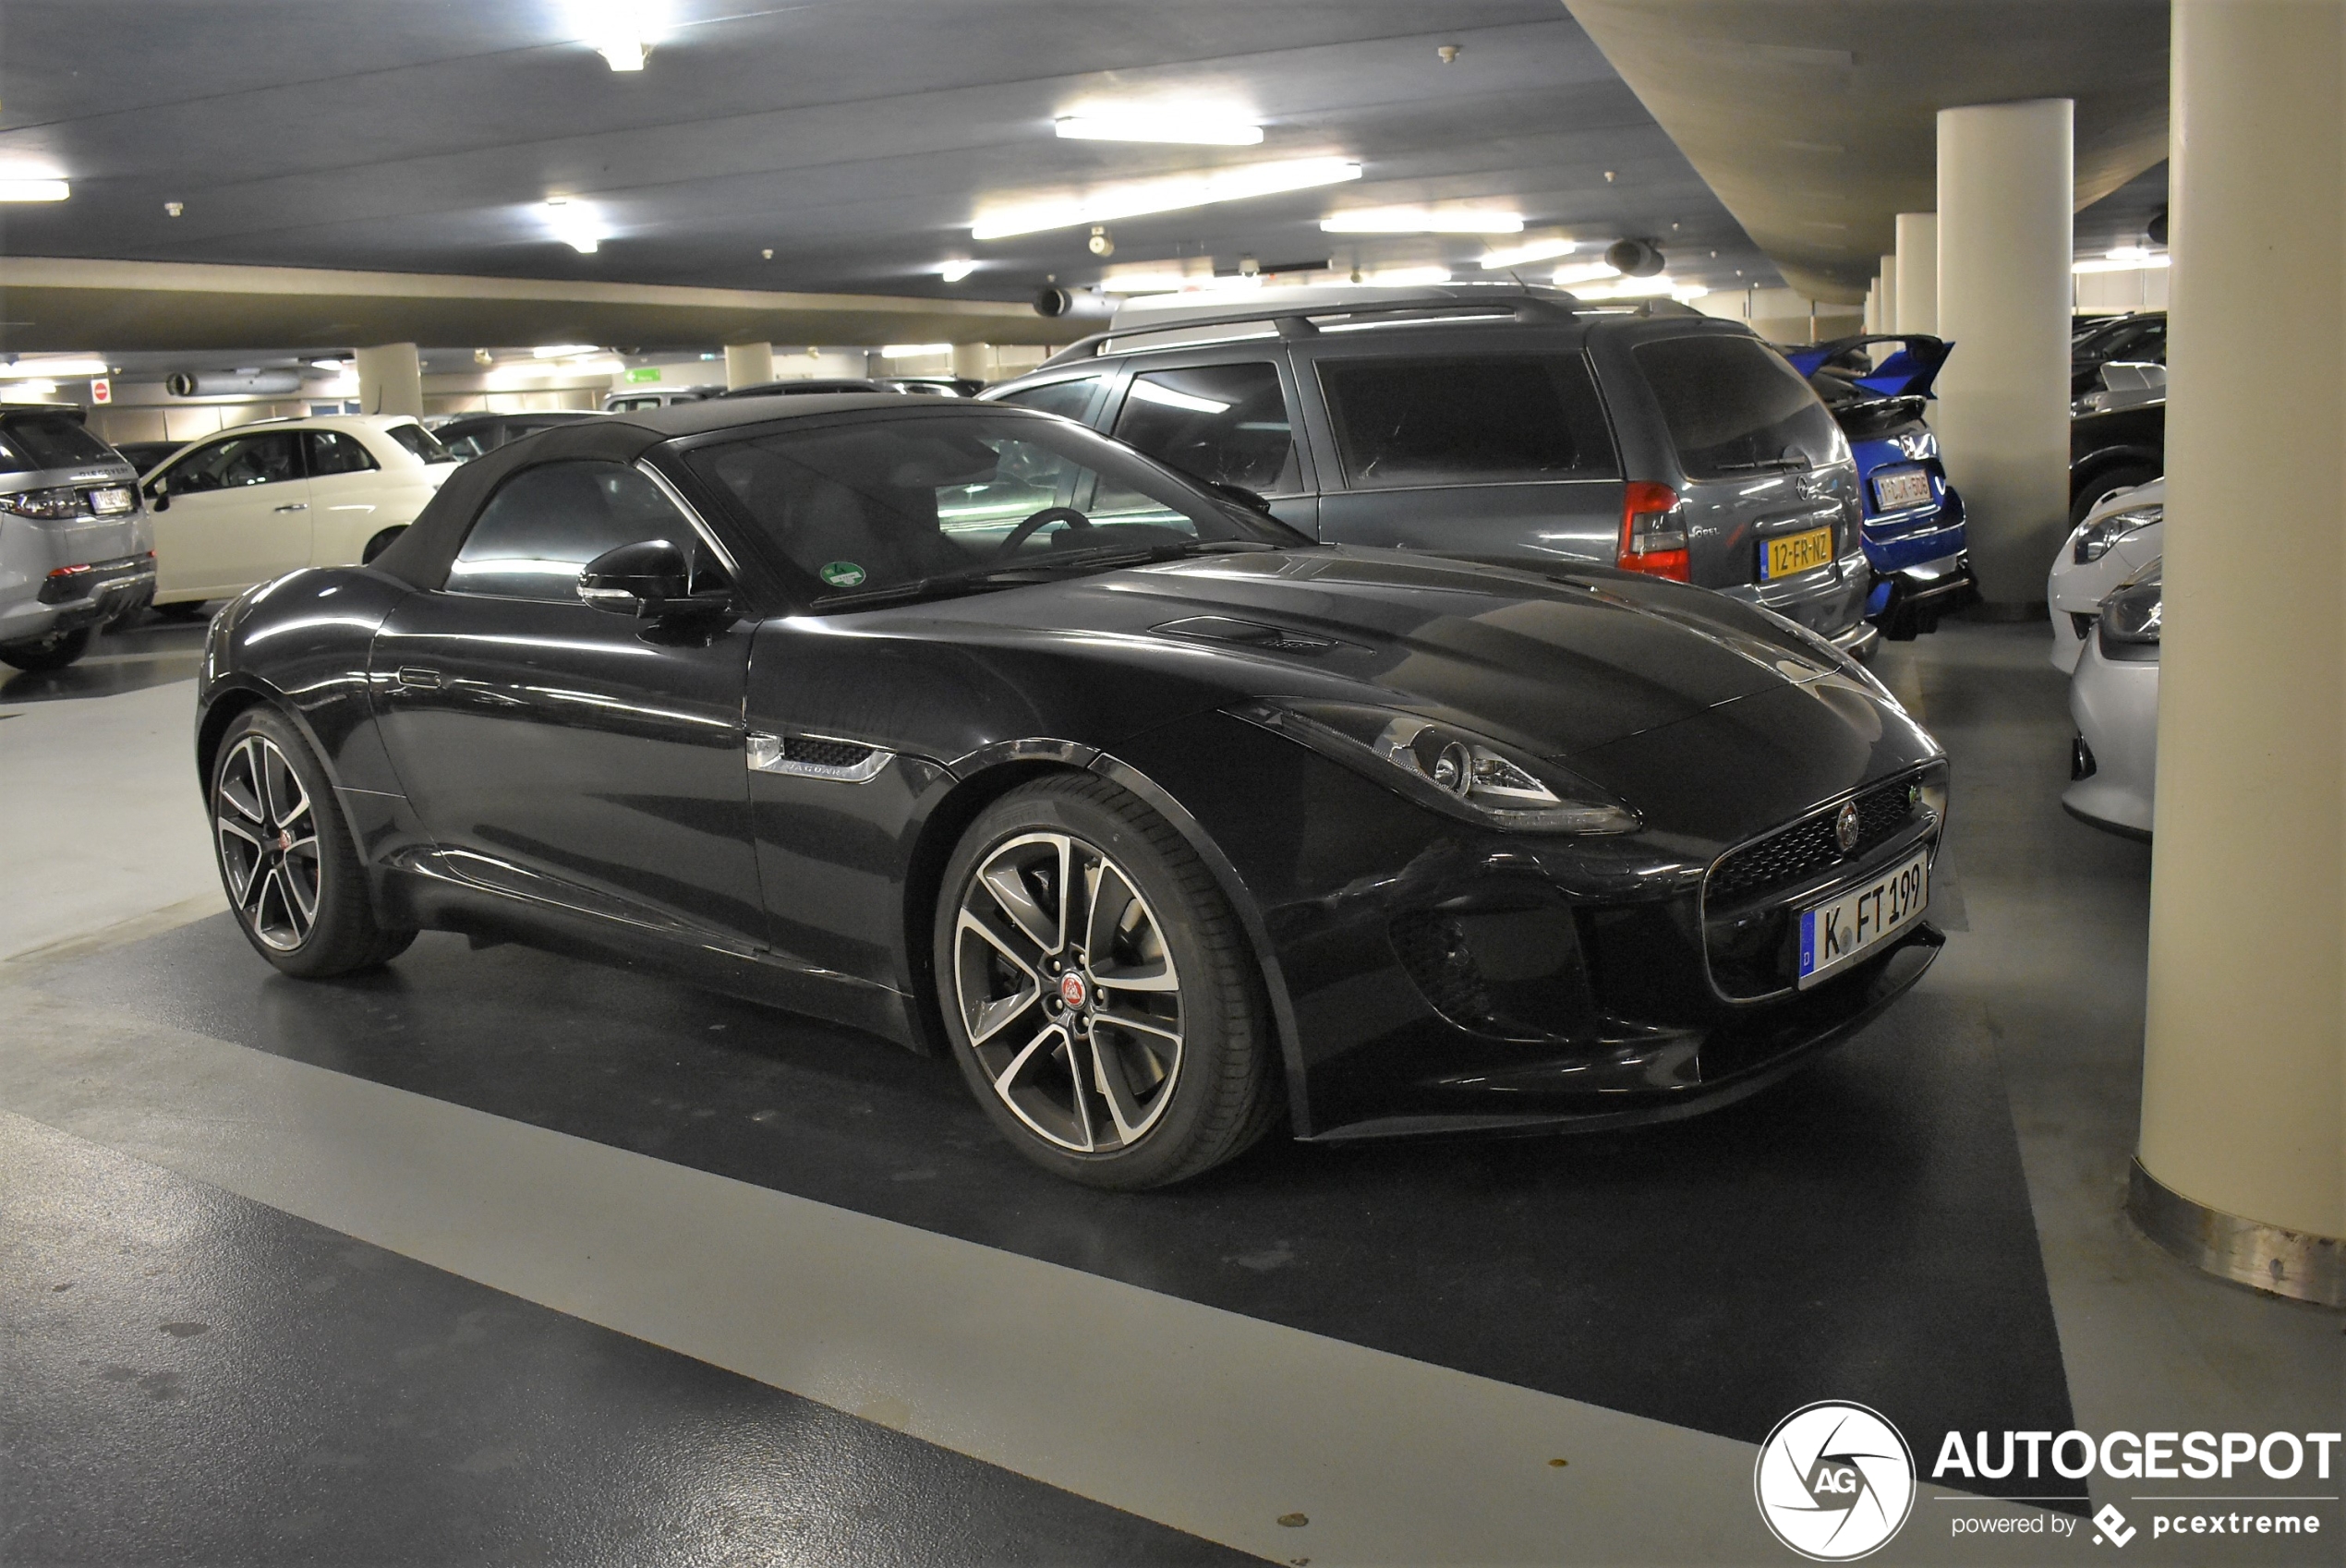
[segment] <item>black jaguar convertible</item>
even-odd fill
[[[303,571],[245,593],[212,621],[200,685],[197,755],[226,892],[254,947],[286,974],[322,978],[384,963],[429,926],[627,959],[952,1057],[1009,1140],[1051,1170],[1106,1188],[1161,1186],[1227,1160],[1282,1118],[1300,1139],[1606,1125],[1683,1115],[1749,1093],[1858,1029],[1921,975],[1941,938],[1923,918],[1947,797],[1942,752],[1866,671],[1787,621],[1701,589],[1577,563],[1546,571],[1312,543],[1237,492],[1202,485],[1063,419],[1019,409],[883,395],[713,401],[561,426],[472,462],[370,566]]]

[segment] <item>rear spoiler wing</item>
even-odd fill
[[[1824,370],[1881,397],[1929,396],[1936,375],[1954,345],[1950,342],[1929,334],[1857,334],[1818,344],[1783,346],[1780,351],[1805,378]],[[1900,345],[1882,363],[1853,375],[1856,367],[1835,363],[1880,343]]]

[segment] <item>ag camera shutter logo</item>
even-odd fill
[[[1802,1557],[1820,1562],[1847,1562],[1867,1556],[1894,1538],[1908,1518],[1916,1492],[1916,1468],[1911,1451],[1896,1428],[1879,1413],[1860,1405],[1820,1401],[1796,1411],[1780,1421],[1762,1444],[1754,1473],[1755,1498],[1763,1521],[1783,1544]]]

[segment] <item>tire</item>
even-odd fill
[[[190,621],[201,619],[208,601],[178,601],[171,603],[152,606],[154,613],[161,618],[172,621]]]
[[[1131,794],[1091,775],[1049,777],[1014,790],[977,816],[955,850],[943,877],[933,929],[938,998],[956,1060],[982,1108],[1022,1155],[1059,1176],[1094,1188],[1133,1191],[1181,1182],[1239,1154],[1266,1132],[1279,1106],[1278,1056],[1258,968],[1237,920],[1209,872],[1169,825]],[[1076,908],[1062,914],[1056,895],[1062,884],[1076,891]],[[1105,940],[1090,927],[1108,915]]]
[[[403,525],[382,530],[369,539],[363,548],[360,559],[361,565],[370,563],[396,540],[404,532],[406,525]]]
[[[23,671],[33,672],[52,671],[67,667],[82,657],[91,641],[94,628],[85,626],[69,631],[55,633],[44,637],[0,645],[0,661]]]
[[[357,845],[321,766],[293,723],[273,709],[256,706],[233,719],[213,760],[207,803],[212,820],[216,863],[241,931],[260,954],[282,972],[308,980],[328,978],[379,967],[412,944],[415,929],[381,927],[374,919]]]
[[[2160,476],[2159,470],[2140,465],[2121,465],[2098,474],[2080,484],[2073,501],[2069,521],[2073,529],[2082,525],[2092,511],[2117,490],[2147,483]]]

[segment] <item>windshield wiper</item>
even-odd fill
[[[1805,459],[1780,457],[1747,462],[1712,464],[1718,472],[1779,472],[1806,471],[1812,465]]]

